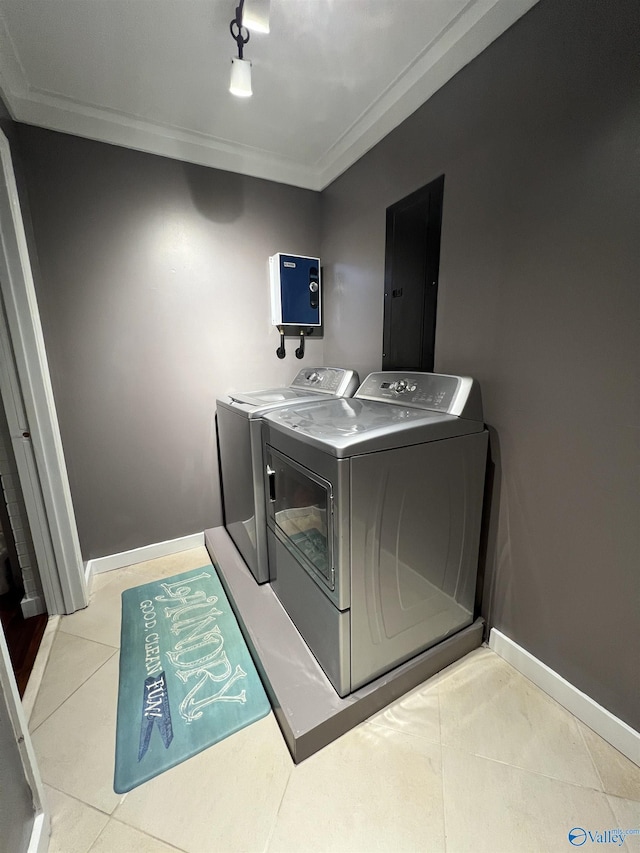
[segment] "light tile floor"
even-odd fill
[[[200,548],[95,577],[89,608],[61,619],[31,716],[30,727],[52,814],[51,853],[159,853],[178,850],[193,853],[340,851],[344,853],[460,851],[503,853],[571,850],[567,831],[576,826],[593,831],[640,828],[640,770],[492,652],[480,648],[298,766],[293,764],[273,714],[122,797],[112,790],[121,592],[126,588],[210,563],[206,549]],[[640,851],[640,835],[628,837],[621,849]],[[615,849],[615,844],[597,844],[596,849]]]

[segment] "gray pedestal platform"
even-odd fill
[[[205,531],[205,544],[219,574],[267,692],[277,719],[293,758],[298,763],[339,737],[439,671],[482,644],[483,620],[478,619],[472,625],[407,662],[343,699],[339,697],[269,585],[256,583],[224,528],[218,527]]]

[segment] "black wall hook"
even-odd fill
[[[304,357],[305,349],[305,342],[304,331],[305,330],[301,329],[299,335],[300,333],[300,343],[299,347],[295,350],[295,354],[298,359],[302,359]]]
[[[280,334],[280,347],[276,350],[276,354],[279,359],[284,359],[286,355],[285,344],[285,336],[284,327],[277,327]]]

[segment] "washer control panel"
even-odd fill
[[[353,370],[338,368],[316,367],[300,370],[291,385],[292,389],[305,391],[322,392],[338,396],[350,396],[358,386],[358,376]]]
[[[356,393],[355,397],[387,402],[395,402],[400,404],[444,413],[461,414],[474,384],[473,380],[466,377],[429,373],[389,371],[369,374]]]

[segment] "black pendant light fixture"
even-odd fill
[[[239,97],[250,97],[252,93],[251,72],[251,61],[244,59],[244,47],[249,41],[251,33],[248,27],[257,32],[269,33],[269,23],[270,0],[240,0],[235,10],[235,16],[230,23],[229,27],[231,35],[237,45],[238,57],[232,57],[231,74],[229,91]]]

